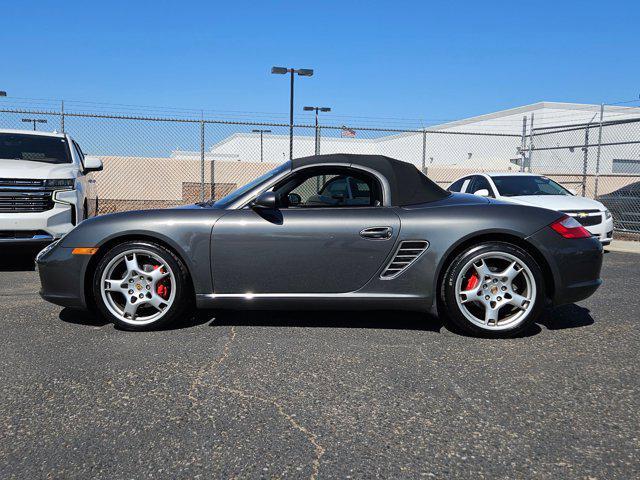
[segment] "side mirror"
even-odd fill
[[[474,192],[474,195],[485,197],[489,197],[490,195],[489,191],[486,189],[481,189]]]
[[[571,188],[567,189],[571,195],[575,196],[577,195],[577,191],[575,189]]]
[[[271,191],[267,191],[260,194],[255,200],[252,207],[256,208],[273,209],[277,208],[277,198],[275,193]]]
[[[103,164],[101,159],[97,157],[87,156],[84,159],[84,173],[95,172],[103,170]]]

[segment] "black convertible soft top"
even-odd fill
[[[424,175],[412,164],[381,155],[341,154],[327,154],[292,159],[292,170],[302,167],[316,164],[337,163],[368,167],[378,172],[386,178],[389,184],[391,196],[391,205],[396,206],[401,206],[432,202],[451,195]]]

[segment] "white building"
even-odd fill
[[[568,130],[564,128],[559,131],[557,127],[591,123],[589,144],[588,171],[593,172],[600,117],[600,105],[595,105],[549,102],[541,102],[533,104],[429,127],[426,132],[390,133],[356,128],[356,138],[340,138],[340,129],[321,129],[320,153],[345,153],[382,154],[413,163],[420,168],[445,167],[483,169],[509,168],[521,160],[520,148],[522,143],[523,118],[526,118],[526,149],[529,144],[529,135],[532,122],[536,134],[534,138],[535,151],[532,157],[532,170],[550,173],[582,171],[584,160],[585,129]],[[233,133],[215,144],[206,155],[206,161],[232,161],[261,162],[260,133]],[[628,158],[628,145],[606,147],[601,152],[600,173],[611,173],[632,167],[637,160],[640,174],[640,158]],[[262,157],[265,162],[278,163],[289,158],[289,135],[284,132],[280,134],[268,133],[263,136]],[[301,136],[297,128],[294,140],[294,157],[313,155],[315,147],[314,130],[309,128],[309,133]],[[640,118],[640,107],[606,106],[604,122]],[[610,143],[628,141],[629,129],[606,127],[603,142]],[[172,158],[200,158],[199,152],[174,151]],[[640,123],[632,125],[638,128],[636,139],[640,134]],[[575,146],[558,150],[558,146]]]

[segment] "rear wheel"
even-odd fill
[[[457,256],[446,271],[441,292],[441,302],[450,320],[458,327],[469,333],[496,336],[512,336],[527,329],[538,317],[544,306],[544,288],[542,271],[534,258],[523,249],[515,245],[501,242],[488,242],[468,248]]]
[[[93,282],[95,303],[102,314],[120,327],[129,330],[145,330],[159,327],[180,319],[189,313],[193,298],[186,268],[181,260],[172,252],[161,245],[149,242],[131,241],[112,248],[100,261],[96,269]]]

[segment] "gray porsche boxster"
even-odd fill
[[[185,207],[120,213],[88,219],[37,256],[42,298],[62,306],[94,309],[118,326],[135,331],[184,320],[194,306],[202,308],[301,309],[385,309],[435,311],[467,332],[504,336],[523,330],[534,321],[546,304],[570,303],[592,295],[601,283],[602,246],[577,221],[555,211],[501,202],[472,195],[452,194],[436,185],[411,164],[381,156],[336,154],[302,158],[287,162],[219,200]]]

